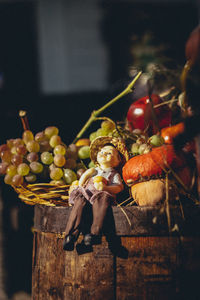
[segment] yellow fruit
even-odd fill
[[[77,147],[88,146],[90,145],[90,139],[85,139],[87,138],[83,139],[85,138],[81,139],[79,139],[76,143],[76,145]]]
[[[107,181],[104,177],[100,176],[96,176],[93,178],[93,182],[95,183],[100,182],[102,182],[107,185],[108,182]]]

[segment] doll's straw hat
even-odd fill
[[[97,154],[100,150],[103,147],[107,145],[111,145],[115,147],[119,152],[121,154],[122,160],[125,163],[129,158],[129,154],[124,141],[122,138],[118,138],[106,136],[102,136],[104,137],[98,137],[92,141],[92,142],[90,146],[90,157],[94,164],[97,164]]]

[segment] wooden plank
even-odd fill
[[[105,237],[102,241],[102,244],[93,246],[93,251],[82,255],[79,255],[76,250],[72,251],[63,251],[62,246],[63,240],[52,233],[34,232],[34,246],[33,255],[32,296],[34,300],[41,300],[45,299],[54,300],[61,300],[65,299],[76,300],[99,299],[113,300],[115,291],[113,280],[114,275],[113,256],[109,249]],[[82,237],[80,237],[78,242],[80,245]]]
[[[33,254],[33,275],[32,294],[34,300],[41,300],[45,299],[55,300],[68,299],[72,300],[103,299],[114,300],[118,299],[122,300],[137,299],[147,300],[156,299],[168,300],[175,299],[196,299],[190,297],[192,292],[197,293],[200,274],[200,252],[199,223],[199,210],[188,208],[185,215],[185,220],[182,224],[186,236],[170,236],[167,230],[163,230],[162,224],[159,220],[158,209],[133,207],[125,207],[127,215],[135,221],[133,227],[129,225],[125,216],[119,208],[113,207],[107,217],[106,226],[107,230],[103,229],[107,235],[102,237],[102,244],[93,246],[93,251],[86,253],[80,251],[82,236],[78,239],[78,247],[71,251],[63,251],[62,245],[63,241],[62,232],[71,209],[65,208],[35,206],[35,226]],[[161,229],[162,236],[158,232],[157,236],[152,236],[153,231],[151,221],[155,216]],[[172,207],[172,221],[179,216],[180,208]]]
[[[116,272],[117,276],[116,281],[116,299],[124,300],[135,299],[142,299],[146,300],[159,299],[172,299],[172,295],[176,295],[176,281],[174,275],[177,265],[178,238],[174,237],[122,237],[122,243],[129,251],[128,259],[124,259],[117,257],[116,266]]]
[[[66,299],[75,300],[84,300],[93,299],[100,300],[105,299],[112,300],[116,299],[125,300],[136,299],[141,300],[162,299],[166,300],[177,299],[195,299],[198,292],[198,284],[200,273],[200,239],[197,237],[184,237],[180,239],[177,237],[121,237],[122,244],[128,251],[128,258],[115,257],[109,250],[107,241],[103,237],[102,244],[94,246],[92,252],[79,255],[76,250],[68,252],[62,250],[62,239],[57,237],[55,233],[44,233],[34,232],[34,239],[33,262],[33,278],[32,296],[34,300],[41,300],[45,299],[56,300]],[[82,237],[80,237],[77,243],[81,243]]]
[[[63,263],[64,259],[64,252],[62,249],[62,240],[57,238],[55,234],[51,235],[45,235],[41,233],[34,233],[33,263],[32,274],[32,296],[34,300],[48,299],[51,300],[55,299],[59,300],[63,300],[63,282],[64,268],[65,268]]]
[[[111,253],[105,240],[103,240],[101,245],[93,246],[93,252],[83,254],[79,256],[75,250],[71,258],[69,252],[66,253],[65,260],[65,265],[71,264],[71,266],[68,270],[66,267],[65,280],[64,278],[65,286],[65,299],[83,300],[92,299],[106,299],[113,300],[114,298],[113,271],[114,271],[113,264],[113,257]]]
[[[160,207],[143,207],[133,206],[131,207],[122,207],[122,209],[118,207],[113,207],[107,219],[107,223],[111,226],[117,235],[124,236],[122,235],[131,236],[164,236],[169,235],[166,214]],[[44,232],[50,232],[63,233],[65,229],[66,223],[72,207],[49,207],[40,205],[36,205],[35,210],[34,225],[37,230]],[[171,206],[170,209],[172,224],[172,228],[176,224],[175,228],[176,228],[180,231],[174,231],[174,234],[181,235],[200,235],[200,206],[188,205],[183,206],[184,212],[184,219],[181,212],[180,206]]]
[[[129,253],[127,260],[117,257],[116,262],[116,299],[125,300],[138,299],[147,300],[160,299],[164,300],[179,299],[183,300],[190,299],[199,299],[199,289],[200,267],[200,241],[199,237],[122,237],[122,244],[128,249]]]

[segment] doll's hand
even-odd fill
[[[99,182],[94,182],[94,186],[97,190],[102,191],[105,189],[106,185],[101,181]]]
[[[77,180],[73,181],[69,188],[68,193],[70,195],[72,191],[78,187],[79,186],[79,182],[80,181]]]
[[[96,171],[95,172],[95,168],[91,168],[89,169],[83,173],[79,180],[79,186],[83,186],[87,181],[88,179],[94,175]]]

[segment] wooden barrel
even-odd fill
[[[78,238],[78,247],[71,251],[63,251],[63,233],[71,208],[39,206],[35,206],[34,229],[33,262],[32,277],[32,300],[84,300],[89,299],[94,300],[121,300],[144,299],[148,300],[183,299],[200,299],[199,292],[200,264],[200,210],[198,206],[189,206],[184,208],[184,219],[180,207],[171,207],[171,216],[172,234],[169,235],[166,213],[161,208],[141,207],[125,207],[121,208],[117,207],[112,208],[107,218],[101,244],[93,246],[93,251],[86,253],[80,251],[82,236]]]

